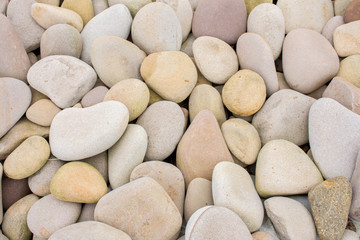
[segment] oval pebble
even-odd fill
[[[94,17],[94,10],[92,0],[64,0],[61,5],[61,8],[65,8],[73,11],[80,15],[80,16],[82,19],[84,26]]]
[[[344,18],[341,16],[334,16],[327,22],[323,29],[321,33],[326,39],[328,39],[332,46],[334,46],[333,37],[334,32],[336,29],[338,27],[344,24]]]
[[[61,110],[60,108],[56,106],[53,102],[48,99],[40,99],[40,100],[31,105],[26,112],[26,117],[31,121],[41,126],[48,127],[50,126],[52,121],[56,114],[60,112]]]
[[[360,20],[359,20],[345,24],[342,25],[336,28],[333,34],[334,47],[337,53],[340,57],[346,57],[357,54],[360,54],[359,45],[360,47],[360,29],[359,31],[360,24]]]
[[[84,96],[81,101],[81,104],[83,107],[84,108],[92,106],[103,101],[105,96],[109,89],[107,87],[103,86],[99,86],[95,87],[87,93]]]
[[[340,62],[340,67],[337,76],[345,79],[354,85],[359,88],[360,86],[360,60],[360,55],[356,54],[358,55],[353,55],[348,57],[344,59]]]

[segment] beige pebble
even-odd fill
[[[62,110],[54,104],[51,100],[45,99],[41,99],[30,106],[26,112],[26,117],[31,121],[41,126],[48,127],[50,126],[52,121],[56,114],[60,112]]]
[[[360,55],[353,55],[343,59],[340,63],[340,67],[338,72],[336,76],[341,77],[345,79],[356,86],[356,87],[360,87]]]
[[[334,47],[337,53],[340,57],[346,57],[357,54],[360,54],[360,29],[359,31],[360,25],[360,20],[352,22],[345,24],[344,24],[336,28],[333,34],[333,37]]]
[[[64,8],[71,10],[79,14],[82,19],[84,26],[94,17],[94,12],[92,0],[64,0],[62,3],[61,7]]]

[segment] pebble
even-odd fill
[[[260,75],[253,71],[246,69],[244,69],[239,71],[230,78],[225,84],[222,91],[222,97],[224,105],[234,114],[246,117],[254,114],[261,108],[265,101],[266,97],[266,87],[265,83],[263,79]]]
[[[360,9],[360,1],[358,0],[353,0],[353,1],[349,3],[349,4],[346,8],[344,14],[344,19],[345,23],[347,23],[355,21],[360,20],[360,15],[359,17]]]
[[[107,87],[103,86],[98,86],[96,87],[95,87],[86,94],[84,96],[81,101],[81,104],[83,107],[84,108],[92,106],[102,102],[109,89]]]
[[[338,27],[344,24],[344,18],[341,16],[334,16],[328,21],[322,30],[321,34],[327,39],[328,39],[332,46],[334,46],[333,37],[334,32],[336,29]]]
[[[208,36],[200,36],[193,42],[192,49],[196,65],[204,77],[211,82],[217,84],[223,84],[234,74],[238,71],[239,65],[236,53],[234,49],[229,45],[225,42],[217,38]]]
[[[142,126],[135,124],[129,124],[125,132],[119,141],[112,146],[108,151],[109,165],[109,181],[113,190],[129,182],[131,173],[135,167],[142,163],[144,159],[148,144],[148,136],[145,130]]]
[[[109,0],[107,1],[110,6],[112,6],[116,4],[123,4],[128,8],[130,12],[132,17],[134,18],[138,11],[147,4],[151,3],[153,1],[149,0]]]
[[[275,240],[277,239],[273,237],[270,233],[264,232],[256,232],[252,234],[253,240]]]
[[[40,46],[40,39],[43,33],[44,33],[44,29],[35,22],[31,15],[31,11],[30,11],[32,4],[37,2],[34,0],[14,0],[9,2],[7,9],[7,16],[10,21],[14,27],[19,38],[21,39],[25,49],[28,53],[36,49]]]
[[[146,110],[138,119],[136,123],[144,128],[147,134],[148,138],[148,144],[146,152],[145,159],[150,160],[154,160],[163,161],[173,153],[181,138],[184,132],[185,122],[184,115],[179,105],[173,102],[169,101],[160,101],[149,106]]]
[[[184,204],[184,218],[186,222],[188,222],[191,216],[199,209],[206,206],[213,205],[214,205],[212,193],[212,182],[206,179],[202,178],[194,178],[190,183],[187,188]]]
[[[347,229],[345,229],[344,233],[341,239],[342,240],[357,240],[359,239],[359,235],[355,232]]]
[[[150,177],[143,177],[115,189],[100,199],[95,209],[95,220],[108,224],[125,232],[134,240],[145,239],[170,239],[176,235],[180,231],[182,219],[177,207],[163,188],[163,187]]]
[[[31,92],[29,87],[23,81],[13,78],[8,77],[0,78],[0,88],[2,93],[0,96],[0,111],[5,117],[0,117],[0,138],[2,138],[20,119],[26,111],[30,104],[31,98]]]
[[[95,17],[97,15],[108,8],[109,8],[108,1],[106,0],[92,0],[92,1],[94,12]]]
[[[81,208],[81,204],[77,203],[61,201],[54,197],[53,195],[49,194],[34,203],[31,207],[27,215],[27,223],[30,230],[33,234],[39,237],[45,238],[49,238],[52,234],[58,230],[63,228],[76,222],[80,214]]]
[[[201,110],[193,120],[181,139],[178,145],[176,155],[176,166],[182,171],[185,181],[187,187],[194,178],[200,177],[211,180],[213,170],[216,164],[222,161],[226,161],[233,162],[231,155],[227,147],[219,126],[214,115],[208,110]]]
[[[195,66],[190,57],[184,53],[179,51],[164,51],[151,54],[145,58],[141,65],[140,72],[147,85],[164,99],[178,103],[182,102],[189,96],[197,81],[197,71]]]
[[[42,35],[40,44],[41,58],[44,58],[51,55],[65,55],[72,56],[79,59],[82,49],[82,45],[83,45],[81,36],[78,30],[71,26],[67,24],[55,24],[47,29]]]
[[[42,3],[48,4],[56,6],[59,6],[60,2],[60,0],[37,0],[37,2]]]
[[[88,204],[84,204],[82,208],[81,213],[78,220],[76,221],[79,222],[94,221],[94,213],[96,205],[96,203],[91,203],[93,204],[86,203]]]
[[[348,216],[350,208],[352,191],[350,182],[344,177],[341,176],[329,179],[319,184],[312,188],[308,195],[317,231],[319,235],[320,239],[341,239],[348,221]]]
[[[283,41],[285,36],[285,20],[282,12],[280,8],[272,3],[272,1],[264,0],[248,0],[250,5],[256,4],[251,12],[248,18],[247,25],[247,31],[250,32],[256,33],[263,37],[264,39],[269,45],[272,51],[273,59],[276,60],[280,55],[282,48]],[[267,2],[269,3],[262,3]]]
[[[150,92],[148,86],[142,81],[138,79],[126,79],[120,81],[111,87],[109,91],[105,95],[103,99],[105,101],[112,100],[122,102],[128,108],[129,112],[129,122],[133,121],[141,115],[146,109],[149,103],[150,97]]]
[[[9,240],[2,232],[0,229],[0,240]]]
[[[250,233],[242,219],[234,212],[224,207],[218,206],[208,206],[200,209],[195,212],[191,217],[189,221],[186,226],[185,239],[192,240],[201,239],[214,240],[218,239],[229,240],[253,240]]]
[[[283,46],[283,52],[282,56],[284,73],[287,82],[291,88],[305,94],[309,93],[319,88],[333,78],[336,74],[339,68],[339,60],[336,52],[328,40],[318,32],[307,29],[297,29],[290,32],[285,38]],[[305,61],[301,60],[303,59],[308,59]]]
[[[4,214],[3,207],[2,197],[3,198],[2,194],[3,196],[2,191],[2,181],[0,181],[0,224],[2,223],[3,219],[3,212]],[[0,164],[0,179],[2,179],[3,173],[3,167],[1,163]]]
[[[334,7],[335,15],[338,16],[344,16],[345,11],[347,7],[353,0],[335,0],[334,3]]]
[[[209,36],[218,38],[222,40],[231,45],[235,44],[241,34],[242,34],[246,31],[246,27],[247,13],[246,6],[244,0],[225,0],[220,2],[215,0],[202,1],[204,2],[199,1],[198,5],[194,14],[192,25],[192,32],[196,38],[203,36]]]
[[[29,85],[31,92],[32,95],[31,100],[31,105],[38,101],[42,99],[49,99],[48,97],[35,89],[30,86]]]
[[[316,240],[316,231],[314,222],[312,216],[306,208],[300,203],[292,199],[285,197],[274,197],[267,199],[264,203],[267,215],[271,220],[281,240],[282,239],[303,239]]]
[[[308,134],[308,120],[310,107],[316,100],[296,91],[289,89],[284,89],[275,93],[267,100],[263,106],[254,116],[252,122],[253,125],[257,130],[260,136],[262,144],[265,144],[270,141],[276,139],[283,139],[291,142],[299,146],[308,143],[309,139]]]
[[[338,77],[341,77],[348,81],[354,85],[359,88],[360,86],[360,72],[359,68],[360,64],[360,55],[354,55],[347,57],[340,62],[340,66],[339,70],[337,74]]]
[[[358,142],[360,138],[359,132],[360,126],[360,117],[333,99],[327,98],[323,98],[316,101],[312,106],[309,113],[309,141],[313,157],[315,162],[325,179],[332,178],[338,176],[345,176],[349,181],[355,168],[356,158],[360,147]]]
[[[79,14],[82,19],[84,26],[94,17],[94,11],[93,7],[92,0],[64,0],[61,5],[62,8],[65,8],[73,11]]]
[[[40,100],[36,102],[29,107],[26,112],[26,118],[32,122],[41,126],[48,127],[50,126],[52,121],[56,114],[60,112],[62,110],[54,104],[51,100],[47,99],[40,99]]]
[[[259,153],[256,164],[255,183],[257,191],[261,197],[266,197],[280,195],[285,195],[306,194],[314,186],[322,182],[323,180],[322,175],[314,163],[303,150],[293,143],[280,139],[270,141],[262,147]]]
[[[17,201],[29,194],[31,194],[31,191],[28,185],[28,180],[27,178],[19,180],[12,179],[5,176],[7,175],[3,174],[2,183],[2,193],[2,201],[4,213],[9,208]]]
[[[55,116],[51,125],[50,132],[50,143],[52,154],[64,161],[78,160],[96,155],[108,149],[118,141],[124,132],[128,124],[129,114],[125,105],[116,101],[108,101],[86,108],[70,108],[63,110]],[[98,126],[103,126],[100,128],[96,127]]]
[[[124,232],[120,230],[103,223],[94,221],[90,221],[86,222],[76,223],[65,227],[59,230],[52,234],[49,240],[57,240],[78,239],[84,238],[86,239],[109,240],[131,240],[131,238]]]
[[[97,155],[81,160],[81,161],[89,164],[99,171],[100,175],[101,174],[107,184],[109,182],[108,171],[108,155],[107,151],[105,151]]]
[[[357,156],[355,168],[351,178],[352,196],[351,205],[349,215],[352,218],[359,221],[360,219],[360,187],[359,183],[360,177],[360,155],[358,154]]]
[[[5,15],[6,11],[7,11],[7,7],[9,2],[9,0],[0,0],[0,13],[4,15]]]
[[[96,73],[90,66],[75,57],[62,55],[55,55],[53,56],[49,56],[40,60],[32,66],[29,70],[27,77],[30,85],[47,96],[60,108],[66,108],[75,105],[88,91],[92,89],[95,84],[97,78]]]
[[[336,28],[333,34],[333,37],[334,47],[337,53],[340,57],[346,57],[357,54],[360,54],[359,48],[360,44],[360,33],[359,29],[360,25],[360,20],[359,20],[345,24],[342,25]]]
[[[182,43],[180,51],[184,52],[185,53],[190,57],[193,57],[193,52],[192,48],[193,42],[194,42],[196,38],[195,37],[192,33],[190,33],[185,41]]]
[[[255,8],[259,5],[266,3],[272,3],[272,0],[244,0],[244,1],[246,5],[248,18],[249,16],[249,15],[253,10]],[[247,20],[249,21],[249,17]]]
[[[120,81],[125,79],[134,78],[141,78],[140,72],[140,68],[141,64],[146,56],[146,54],[134,44],[120,37],[114,36],[103,36],[96,39],[93,43],[90,50],[91,60],[93,66],[102,82],[104,82],[106,86],[110,87],[110,88]]]
[[[240,166],[230,162],[220,162],[214,167],[212,178],[212,192],[215,205],[225,207],[235,212],[243,220],[250,232],[253,232],[259,229],[262,224],[264,215],[264,209],[258,193],[257,193],[253,182],[248,172]],[[241,188],[241,191],[237,190]]]

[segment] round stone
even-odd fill
[[[359,88],[360,86],[360,55],[353,55],[343,59],[340,63],[340,67],[337,76],[345,79],[354,85]]]
[[[53,102],[48,99],[40,99],[40,100],[31,105],[26,112],[26,117],[31,121],[41,126],[48,127],[50,126],[52,121],[56,114],[60,112],[61,110],[60,108],[56,106]]]
[[[333,34],[333,36],[334,46],[337,53],[340,57],[345,57],[357,54],[360,54],[359,45],[360,47],[360,29],[359,31],[360,24],[360,20],[359,20],[345,24],[342,25],[336,28]]]

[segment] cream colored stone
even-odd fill
[[[94,8],[94,12],[95,16],[97,15],[108,8],[109,8],[109,5],[107,0],[92,0],[93,8]]]
[[[344,16],[345,11],[347,7],[353,0],[334,0],[334,7],[335,15],[338,16]]]
[[[83,21],[84,27],[94,16],[94,12],[93,5],[91,0],[64,0],[62,3],[61,7],[64,8],[71,10],[79,14]]]
[[[327,38],[332,45],[333,46],[334,46],[333,37],[334,32],[336,29],[338,27],[344,24],[344,18],[341,16],[334,16],[327,22],[323,29],[321,33],[325,38]]]
[[[149,105],[150,105],[157,102],[161,101],[165,100],[164,99],[150,88],[149,89],[150,94]]]
[[[50,99],[47,96],[40,92],[30,86],[31,93],[32,97],[30,105],[31,105],[38,101],[42,99]]]
[[[193,52],[192,47],[193,43],[195,40],[196,39],[192,33],[190,33],[185,41],[182,43],[180,51],[184,52],[185,53],[190,57],[193,57]]]
[[[337,53],[340,57],[346,57],[357,54],[360,54],[360,29],[359,31],[360,25],[360,20],[356,21],[355,21],[345,24],[344,24],[336,28],[333,35],[334,47]]]
[[[348,81],[354,85],[359,88],[360,86],[360,55],[354,55],[346,58],[341,61],[339,70],[336,76],[341,77]]]
[[[56,6],[59,6],[60,2],[60,0],[35,0],[40,3],[48,4]]]
[[[54,104],[51,100],[45,99],[41,99],[30,106],[26,112],[26,117],[31,121],[41,126],[49,127],[55,115],[61,111],[61,109]]]

